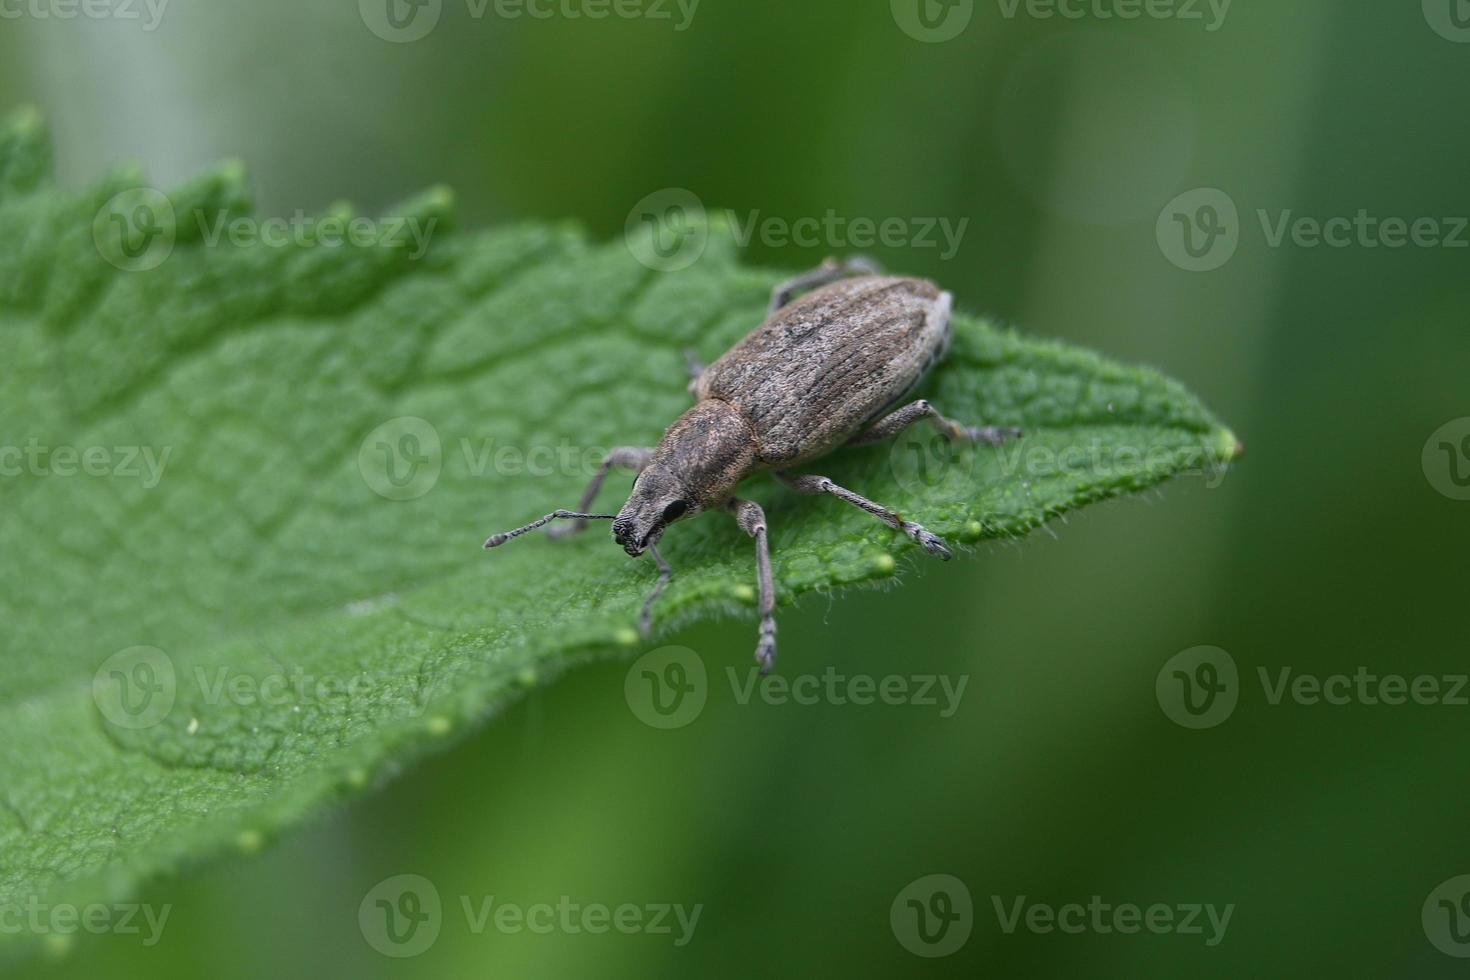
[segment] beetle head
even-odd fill
[[[687,488],[664,472],[654,471],[651,464],[639,477],[630,496],[613,522],[612,530],[614,539],[630,555],[635,557],[657,542],[668,525],[697,513],[700,508]]]
[[[629,497],[612,524],[613,538],[628,554],[636,557],[657,541],[670,524],[724,504],[740,481],[756,467],[757,457],[753,431],[740,412],[723,402],[708,399],[694,406],[669,428],[646,468],[640,474]]]

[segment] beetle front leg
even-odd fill
[[[821,287],[850,276],[861,275],[882,275],[881,266],[874,260],[865,256],[853,256],[843,260],[829,258],[816,268],[787,280],[773,289],[768,313],[773,314],[790,303],[796,293]]]
[[[754,501],[732,498],[726,506],[735,517],[738,525],[755,540],[760,619],[759,640],[755,656],[762,674],[769,674],[773,667],[776,654],[776,624],[774,616],[775,600],[774,582],[770,559],[766,518],[762,508]]]
[[[915,522],[904,520],[901,515],[852,491],[837,485],[828,477],[816,475],[795,476],[783,473],[776,473],[777,478],[790,487],[803,494],[829,494],[867,512],[895,529],[903,532],[930,553],[946,561],[951,558],[952,554],[942,539]]]
[[[621,467],[640,472],[645,468],[654,451],[650,448],[620,447],[612,450],[603,460],[583,494],[578,506],[579,511],[589,510],[612,468]],[[577,533],[588,528],[588,520],[576,519],[572,523],[552,526],[547,533],[550,538],[563,538]]]
[[[879,420],[851,440],[847,445],[854,446],[867,445],[896,434],[914,423],[927,418],[942,435],[949,439],[971,442],[983,442],[992,446],[1002,446],[1008,439],[1022,435],[1022,429],[1011,427],[969,427],[942,415],[926,400],[920,399],[899,409]]]

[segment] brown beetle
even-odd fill
[[[484,543],[488,549],[561,518],[574,522],[554,529],[554,537],[576,533],[594,519],[612,519],[613,537],[632,557],[650,551],[660,571],[660,580],[645,604],[640,625],[647,633],[652,607],[672,574],[655,545],[669,525],[707,510],[726,509],[755,541],[761,622],[756,660],[769,673],[776,653],[775,599],[765,515],[758,503],[733,496],[738,484],[758,470],[772,470],[781,482],[804,494],[829,494],[869,512],[946,561],[952,556],[942,540],[920,525],[819,475],[790,475],[789,469],[827,455],[840,446],[869,444],[895,434],[920,419],[928,419],[946,438],[999,445],[1021,431],[1013,428],[968,427],[942,416],[924,399],[894,409],[947,353],[951,339],[951,294],[922,279],[884,276],[866,260],[831,261],[774,289],[768,319],[707,368],[691,360],[693,406],[669,427],[656,449],[624,447],[610,452],[584,493],[577,511],[559,510],[521,528],[493,536]],[[639,472],[628,500],[617,515],[587,513],[611,468],[626,467]],[[793,295],[808,288],[813,290],[792,303]]]

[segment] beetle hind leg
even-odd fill
[[[776,473],[777,478],[797,492],[810,495],[828,494],[863,510],[897,530],[901,531],[924,548],[927,552],[947,561],[953,556],[944,540],[917,523],[905,520],[900,514],[839,485],[826,476],[812,475],[795,476],[783,473]]]
[[[816,268],[780,283],[772,290],[769,313],[773,314],[790,303],[796,293],[824,286],[850,276],[861,275],[882,275],[882,268],[876,261],[866,256],[853,256],[846,259],[829,258]]]
[[[923,419],[929,419],[937,431],[950,440],[985,444],[998,447],[1010,439],[1022,435],[1022,430],[1014,427],[974,427],[966,426],[941,414],[927,400],[919,399],[880,419],[848,442],[849,446],[861,446],[870,444],[896,434],[911,425]]]

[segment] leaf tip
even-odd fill
[[[1214,448],[1219,458],[1229,461],[1240,459],[1245,454],[1245,446],[1230,429],[1223,427],[1216,430],[1214,437],[1215,441]]]

